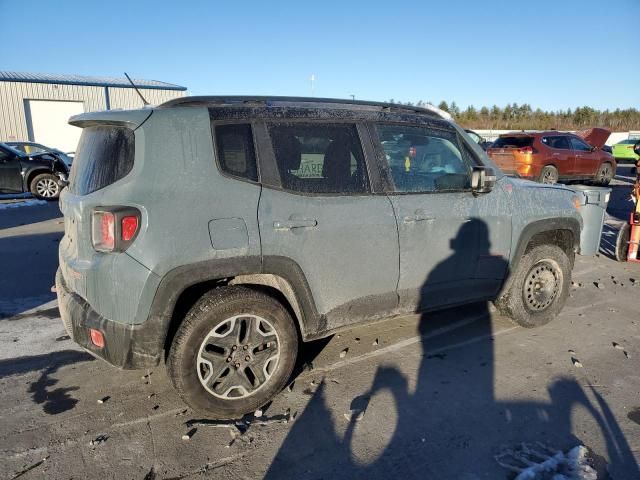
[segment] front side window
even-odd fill
[[[309,193],[332,194],[364,193],[368,191],[366,170],[362,149],[356,127],[352,124],[275,124],[268,127],[282,185],[287,190]]]
[[[549,137],[543,137],[541,141],[545,144],[551,148],[567,150],[571,149],[569,142],[566,136],[551,136]]]
[[[256,161],[251,125],[246,124],[232,124],[228,125],[219,125],[215,127],[215,134],[217,155],[220,167],[223,171],[231,175],[248,179],[254,181],[258,180]]]
[[[590,152],[592,149],[588,144],[576,137],[570,137],[571,142],[573,150],[581,151]]]
[[[471,169],[459,145],[456,134],[450,131],[411,126],[377,125],[376,129],[384,152],[391,181],[395,192],[438,192],[464,190],[470,188],[470,177]]]

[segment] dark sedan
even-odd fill
[[[66,181],[69,173],[69,168],[60,156],[53,152],[48,151],[43,153],[27,154],[6,144],[0,143],[0,193],[19,193],[30,192],[37,198],[48,200],[57,199],[61,191],[60,181]]]

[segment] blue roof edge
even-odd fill
[[[81,80],[77,81],[71,80],[57,79],[47,80],[34,77],[12,78],[3,78],[0,74],[0,82],[36,83],[45,84],[72,85],[123,88],[133,88],[132,85],[123,83],[123,84],[105,81],[104,82],[87,80]],[[152,85],[136,84],[137,89],[158,90],[187,91],[187,87],[168,83],[161,85]],[[137,79],[133,79],[135,83]]]

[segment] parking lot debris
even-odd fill
[[[159,409],[159,405],[155,405],[156,406],[152,407],[152,411],[153,409],[154,411]]]
[[[50,456],[48,454],[47,456],[22,470],[14,475],[10,480],[14,480],[22,476],[36,468],[44,463]]]
[[[358,337],[356,337],[355,340],[356,343],[359,343],[361,339]]]
[[[149,394],[147,398],[149,399],[153,398],[156,394],[154,393],[150,393],[152,394]]]
[[[583,368],[583,366],[579,360],[577,358],[573,357],[571,359],[574,366],[578,368]]]
[[[603,289],[605,288],[602,282],[596,281],[592,283],[594,284],[594,286],[599,289]]]
[[[188,411],[188,409],[185,409],[175,414],[176,417],[186,415],[186,414]]]
[[[379,339],[377,338],[373,341],[372,345],[374,346],[378,346],[379,344]]]
[[[290,392],[292,392],[295,385],[295,381],[293,381],[288,385],[287,390]]]
[[[94,439],[90,441],[89,445],[92,446],[96,446],[104,444],[107,440],[108,440],[109,436],[105,434],[100,434]]]
[[[182,435],[182,440],[187,441],[189,441],[197,431],[197,428],[191,428],[188,432]]]
[[[263,412],[262,409],[257,409],[254,413],[254,417],[259,418],[263,416]]]
[[[616,342],[612,342],[612,346],[615,348],[620,350],[624,350],[624,347],[619,344]]]
[[[71,337],[68,335],[63,335],[61,336],[56,338],[55,341],[59,342],[62,341],[70,340]]]
[[[145,475],[144,480],[155,480],[156,478],[156,473],[154,467],[152,466],[149,472]]]
[[[304,394],[309,395],[313,395],[316,391],[319,385],[312,382],[309,387],[306,388],[303,392]]]
[[[363,410],[360,411],[356,410],[352,410],[348,413],[344,413],[343,415],[348,421],[352,421],[352,420],[356,422],[361,420],[363,418],[365,411]]]
[[[514,448],[503,447],[500,454],[493,456],[500,466],[518,474],[514,480],[541,480],[545,479],[564,480],[597,480],[597,472],[592,466],[589,450],[584,445],[579,445],[573,448],[566,453],[552,449],[538,442],[534,445],[524,443]]]
[[[99,404],[102,404],[106,402],[110,399],[110,396],[107,395],[97,400],[98,405]]]
[[[343,349],[340,353],[340,358],[342,358],[346,357],[347,354],[349,350],[348,346],[347,348]]]

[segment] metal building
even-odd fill
[[[118,109],[142,108],[143,103],[126,78],[100,77],[72,75],[58,75],[0,71],[0,141],[32,141],[65,151],[74,151],[80,134],[79,128],[68,125],[67,121],[70,116],[84,112]],[[149,104],[155,105],[186,95],[186,87],[153,80],[132,79]]]

